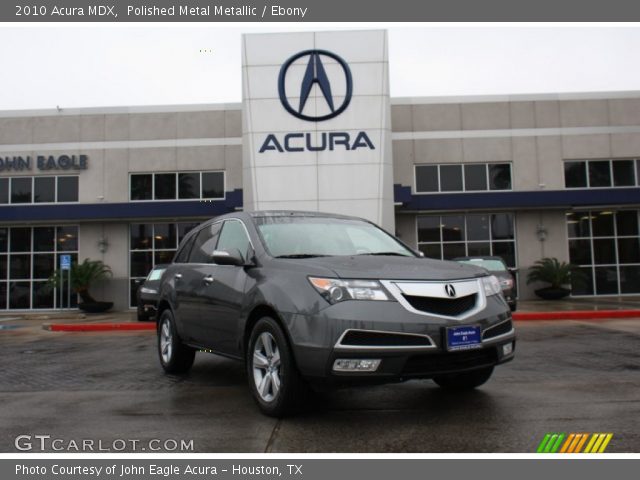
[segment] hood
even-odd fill
[[[483,269],[454,262],[434,260],[425,258],[389,256],[364,256],[322,257],[296,260],[296,263],[317,267],[323,267],[332,271],[340,278],[372,279],[395,280],[452,280],[485,276],[487,272]]]

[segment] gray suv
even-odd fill
[[[320,213],[273,211],[232,213],[209,220],[188,234],[161,279],[158,307],[158,348],[161,365],[167,373],[182,373],[191,369],[196,351],[205,350],[245,362],[252,392],[262,412],[278,417],[294,410],[309,391],[363,383],[382,383],[417,378],[431,378],[443,388],[470,389],[486,383],[496,365],[513,359],[516,341],[510,312],[497,279],[476,267],[424,258],[405,244],[372,223],[358,218]]]

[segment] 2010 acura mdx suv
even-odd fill
[[[310,385],[316,389],[348,384],[396,381],[415,378],[431,378],[442,387],[460,389],[475,388],[490,379],[494,366],[514,358],[515,339],[510,310],[501,293],[499,281],[481,268],[425,258],[371,222],[357,218],[328,214],[300,212],[238,212],[214,218],[188,233],[162,278],[158,306],[158,348],[161,365],[167,373],[184,373],[192,366],[196,351],[204,350],[245,361],[250,387],[262,412],[279,417],[297,407]]]

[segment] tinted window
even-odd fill
[[[175,263],[186,263],[188,260],[190,251],[196,237],[197,236],[193,235],[182,245],[176,256],[174,260]]]
[[[57,202],[78,202],[78,176],[65,176],[57,178],[58,185],[57,196]]]
[[[155,198],[159,200],[166,199],[176,199],[176,175],[174,172],[169,174],[156,174],[154,178]]]
[[[583,188],[587,187],[586,162],[565,162],[564,166],[565,178],[565,188]]]
[[[435,166],[416,166],[416,192],[438,192],[438,167],[434,165]]]
[[[176,228],[175,224],[171,223],[169,224],[154,224],[154,249],[176,249]]]
[[[1,178],[0,181],[0,204],[4,204],[8,203],[8,198],[9,200],[8,193],[8,178]]]
[[[239,221],[225,221],[222,231],[220,235],[220,239],[216,248],[218,250],[228,250],[235,248],[239,250],[245,260],[250,256],[250,242],[243,224]]]
[[[66,226],[62,227],[57,227],[57,251],[74,251],[78,249],[78,228],[75,226]]]
[[[35,251],[54,252],[55,236],[55,227],[37,227],[33,229],[33,250]]]
[[[485,164],[479,164],[477,165],[471,164],[464,166],[465,190],[472,191],[483,190],[487,190],[487,168]]]
[[[455,215],[451,216],[442,216],[442,237],[443,241],[461,241],[465,240],[465,221],[463,215]],[[456,256],[463,256],[466,254],[462,253],[457,255],[450,254],[448,257],[445,253],[445,258],[453,258],[451,255]]]
[[[177,198],[184,199],[189,199],[200,198],[200,173],[180,173],[178,177],[178,183],[179,197]]]
[[[490,236],[489,227],[489,215],[469,215],[466,217],[467,223],[467,240],[471,241],[484,240],[489,240]]]
[[[202,172],[202,198],[224,198],[224,176],[223,172]]]
[[[220,222],[214,224],[208,225],[201,229],[197,234],[189,256],[189,263],[208,263],[215,249],[219,231],[221,226]]]
[[[609,161],[592,161],[588,163],[589,175],[589,183],[591,187],[606,187],[611,186],[610,163]]]
[[[463,187],[462,174],[462,165],[441,165],[440,168],[440,181],[441,191],[462,191]]]
[[[55,202],[55,177],[34,177],[34,202],[39,203]]]
[[[627,161],[615,161],[612,163],[613,171],[614,182],[614,186],[635,186],[635,180],[634,163],[631,159]]]
[[[32,178],[11,178],[11,203],[32,203]]]
[[[502,190],[511,189],[511,168],[510,164],[489,164],[489,181],[491,190]]]
[[[418,219],[418,242],[440,242],[440,218],[436,216],[419,216]]]
[[[152,174],[137,174],[135,175],[131,175],[131,200],[152,200]]]

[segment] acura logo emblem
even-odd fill
[[[444,286],[445,292],[450,298],[456,297],[456,291],[453,285],[452,284],[448,284]]]
[[[305,50],[289,58],[281,67],[278,80],[278,87],[280,100],[285,109],[294,116],[303,120],[312,121],[321,121],[333,118],[342,113],[349,105],[352,95],[353,83],[350,68],[342,58],[331,52],[324,50]],[[291,92],[291,96],[297,100],[297,105],[292,105],[287,97],[286,86],[286,78],[290,68],[294,62],[303,57],[309,57],[299,90]],[[332,59],[340,66],[344,75],[346,88],[346,92],[337,92],[338,97],[342,97],[339,105],[335,105],[334,96],[336,92],[332,91],[330,80],[322,58]],[[318,116],[304,115],[304,110],[314,85],[318,86],[330,113]]]

